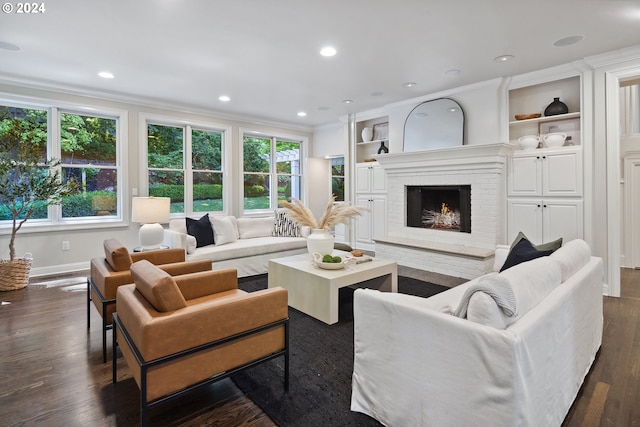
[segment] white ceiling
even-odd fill
[[[569,62],[592,55],[640,44],[640,2],[611,0],[285,0],[83,0],[44,1],[46,12],[37,14],[0,13],[0,47],[8,42],[21,50],[0,49],[0,82],[27,82],[117,96],[124,95],[151,102],[210,111],[310,127],[333,122],[346,113],[369,110],[390,103],[501,76],[515,75]],[[573,35],[584,35],[583,42],[559,49],[551,44],[558,39]],[[339,51],[332,59],[319,56],[319,49],[331,44]],[[513,62],[497,63],[493,58],[506,54],[515,55]],[[108,81],[97,76],[98,71],[111,71],[116,77]],[[224,94],[232,97],[229,103],[219,102],[218,97]],[[450,69],[461,70],[457,76],[444,75]],[[417,82],[416,87],[402,88],[404,82]],[[308,112],[305,118],[295,116],[300,111]],[[355,101],[344,105],[344,99]]]

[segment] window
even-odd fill
[[[38,155],[44,160],[47,154],[48,110],[24,108],[4,106],[0,106],[0,139],[8,133],[14,119],[18,119],[20,122],[22,141],[27,140],[31,140],[38,148]],[[34,204],[35,208],[30,219],[47,219],[48,215],[47,207],[43,205],[39,205]],[[0,221],[8,221],[12,219],[12,213],[4,206],[0,206]],[[23,214],[20,218],[24,218]]]
[[[336,157],[331,159],[331,170],[332,192],[336,197],[336,201],[344,201],[345,185],[344,161],[344,157]]]
[[[51,158],[60,160],[60,168],[62,179],[66,181],[73,179],[79,184],[77,193],[64,198],[61,205],[48,207],[43,205],[36,208],[31,217],[30,227],[33,223],[48,224],[69,224],[91,222],[109,220],[122,221],[120,185],[121,167],[118,154],[120,139],[118,133],[120,115],[111,115],[85,114],[55,107],[43,108],[31,108],[27,106],[0,105],[0,136],[6,129],[11,119],[20,119],[23,138],[36,142],[42,151],[42,159]],[[0,207],[0,222],[11,218],[10,213]]]
[[[195,127],[190,125],[176,126],[161,124],[147,123],[147,174],[149,195],[154,196],[171,198],[171,213],[183,213],[188,215],[193,213],[223,211],[223,131]]]
[[[60,137],[62,177],[66,181],[73,178],[80,186],[80,192],[76,195],[66,197],[62,205],[62,218],[70,218],[100,216],[118,216],[118,207],[117,123],[117,119],[67,113],[62,112],[60,116]]]
[[[278,200],[285,200],[292,197],[301,198],[302,179],[301,160],[301,142],[272,137],[259,137],[244,135],[243,139],[244,207],[244,211],[273,209],[278,206]]]

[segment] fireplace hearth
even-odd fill
[[[411,227],[458,232],[471,233],[471,185],[453,186],[449,185],[439,186],[406,186],[407,216],[406,221],[407,227]]]

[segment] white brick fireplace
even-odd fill
[[[506,232],[506,158],[512,147],[507,144],[473,145],[417,152],[388,154],[375,156],[387,175],[387,234],[376,239],[376,257],[398,260],[398,264],[452,276],[470,279],[481,275],[491,270],[496,243],[502,243]],[[408,227],[406,220],[406,186],[446,186],[471,185],[471,233]]]

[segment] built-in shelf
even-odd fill
[[[572,112],[574,113],[569,113],[550,116],[542,116],[538,118],[522,120],[518,120],[509,122],[509,126],[514,126],[532,124],[542,123],[551,121],[566,120],[575,118],[579,118],[581,113],[579,112]]]
[[[387,142],[390,140],[386,139],[381,139],[383,140],[379,140],[365,141],[359,142],[356,144],[361,145],[377,145],[381,143],[382,142]]]

